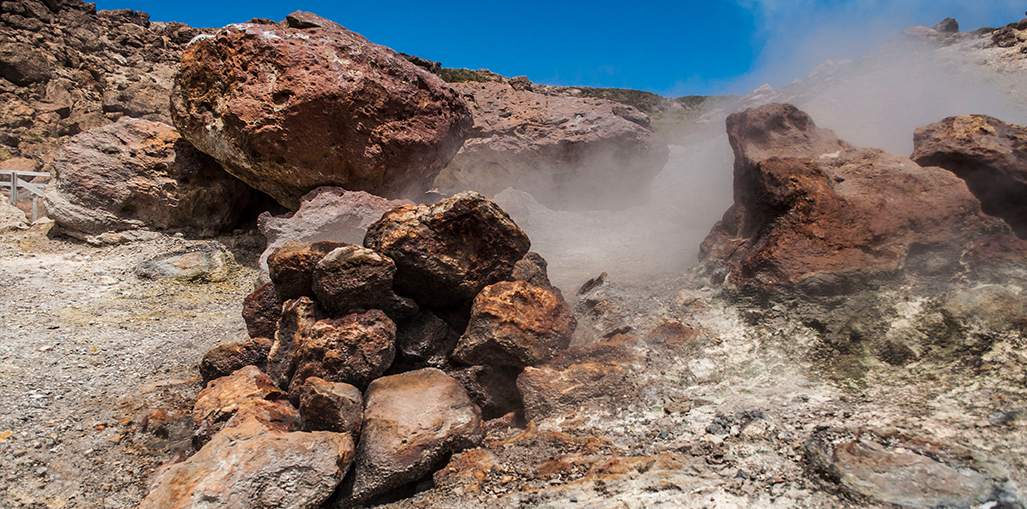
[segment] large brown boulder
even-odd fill
[[[139,119],[125,119],[116,123],[80,134],[72,138],[53,160],[54,180],[45,192],[44,201],[49,216],[66,232],[78,237],[144,227],[161,229],[176,228],[191,228],[203,233],[215,233],[232,228],[238,223],[242,211],[254,198],[254,192],[241,181],[225,172],[215,160],[193,148],[170,125]]]
[[[301,242],[288,242],[276,248],[268,258],[269,275],[279,299],[286,301],[304,296],[309,297],[314,297],[313,282],[315,268],[322,258],[330,252],[345,245],[340,242],[325,240],[311,243]]]
[[[301,387],[308,377],[317,377],[329,382],[343,382],[363,389],[373,380],[379,377],[388,369],[395,357],[395,325],[381,310],[371,310],[365,313],[349,315],[341,318],[321,320],[314,324],[296,347],[292,359],[294,370],[290,384],[290,397],[296,401]]]
[[[810,292],[850,292],[854,287],[876,281],[890,280],[900,273],[911,276],[947,275],[959,270],[960,256],[978,239],[1010,232],[1005,223],[981,213],[979,204],[961,179],[939,168],[923,168],[907,158],[890,155],[876,149],[854,147],[838,139],[833,132],[817,127],[809,116],[790,105],[772,104],[728,116],[727,124],[730,143],[734,151],[734,204],[702,243],[700,257],[726,263],[731,284],[741,289],[768,290],[799,282]]]
[[[199,507],[225,509],[289,508],[308,509],[319,507],[333,492],[348,470],[353,457],[353,441],[349,434],[318,431],[310,433],[281,431],[267,427],[257,419],[250,419],[216,435],[197,453],[185,461],[166,468],[155,475],[150,493],[138,507],[142,509],[183,509]]]
[[[577,322],[571,310],[552,292],[523,281],[497,283],[487,287],[475,298],[467,331],[461,336],[452,357],[461,363],[473,365],[484,364],[519,367],[544,363],[559,351],[568,346]]]
[[[463,387],[453,378],[434,368],[425,369],[381,378],[371,383],[366,393],[363,433],[358,444],[353,474],[344,491],[344,498],[357,502],[366,500],[419,479],[429,473],[441,459],[452,453],[479,445],[483,437],[481,412],[471,401]]]
[[[665,141],[650,128],[648,117],[633,107],[602,99],[544,95],[498,82],[479,83],[474,82],[451,85],[468,98],[474,115],[474,126],[464,146],[436,179],[436,187],[448,194],[472,189],[492,197],[510,186],[529,193],[540,203],[552,209],[622,209],[648,201],[652,182],[668,160],[669,149]]]
[[[298,398],[300,411],[303,416],[304,431],[331,431],[349,434],[354,437],[359,437],[363,420],[363,397],[359,389],[349,384],[338,382],[329,382],[317,377],[308,377],[300,388]]]
[[[443,307],[463,304],[474,298],[483,287],[508,278],[516,262],[528,252],[530,241],[527,236],[498,205],[478,193],[464,192],[430,206],[399,206],[385,214],[380,220],[369,227],[363,245],[391,258],[397,266],[394,282],[397,293],[413,298],[418,304],[431,307]]]
[[[19,86],[27,86],[37,83],[48,81],[53,74],[45,56],[42,52],[30,45],[13,42],[0,43],[0,76]]]
[[[236,24],[225,27],[212,36],[195,40],[184,52],[172,94],[171,113],[175,124],[195,146],[219,160],[231,173],[295,211],[301,196],[319,186],[337,186],[392,198],[418,196],[430,188],[437,173],[458,151],[472,123],[470,111],[461,97],[436,76],[422,70],[388,48],[379,46],[331,21],[306,13],[295,13],[283,24]]]
[[[206,353],[201,360],[199,367],[200,374],[205,382],[230,375],[237,370],[250,366],[260,367],[266,363],[267,357],[272,345],[272,341],[266,337],[258,337],[246,341],[224,344],[217,346]]]
[[[916,129],[914,136],[914,151],[911,158],[922,166],[938,166],[954,173],[965,181],[969,189],[981,201],[981,209],[986,213],[1006,221],[1018,237],[1027,239],[1027,128],[982,115],[965,115],[956,117],[949,117],[939,122]]]
[[[346,245],[335,249],[324,256],[315,266],[313,274],[313,290],[319,302],[332,316],[339,317],[372,309],[379,309],[394,317],[409,317],[417,314],[417,305],[411,300],[397,296],[392,289],[396,267],[392,260],[370,249],[355,245]]]

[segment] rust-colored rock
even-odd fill
[[[454,306],[470,301],[486,286],[507,279],[516,263],[529,251],[530,241],[527,236],[498,205],[478,193],[464,192],[430,206],[400,206],[385,214],[380,220],[369,227],[364,245],[389,257],[396,263],[397,271],[394,280],[397,293],[413,298],[420,305],[432,307]]]
[[[520,367],[545,363],[559,351],[567,347],[577,323],[571,310],[551,292],[522,281],[503,282],[487,287],[475,298],[470,322],[466,331],[461,337],[453,354],[454,359],[464,364],[475,365],[487,364]]]
[[[516,262],[509,278],[510,281],[524,281],[538,287],[543,288],[552,292],[562,301],[564,300],[560,289],[552,285],[547,272],[548,263],[540,254],[533,252],[528,252],[522,259]]]
[[[458,380],[467,391],[472,401],[481,409],[482,417],[486,421],[497,418],[509,413],[521,410],[523,406],[522,398],[517,386],[517,378],[521,371],[520,368],[501,366],[482,365],[468,367],[452,371],[448,374]]]
[[[279,387],[288,388],[295,368],[293,356],[296,350],[309,336],[312,328],[324,315],[319,306],[307,297],[301,297],[297,299],[288,301],[283,305],[282,314],[271,350],[268,355],[267,366],[267,374]]]
[[[340,242],[330,241],[321,241],[313,243],[295,242],[288,242],[275,249],[268,258],[269,273],[271,281],[275,284],[275,290],[280,300],[285,301],[305,296],[314,298],[315,294],[313,290],[313,275],[316,265],[327,254],[335,249],[347,245]]]
[[[364,501],[423,477],[446,455],[479,445],[483,437],[481,414],[458,381],[433,367],[420,370],[381,378],[371,383],[367,390],[363,433],[358,444],[353,474],[343,492],[345,499],[354,502]]]
[[[349,433],[352,437],[359,438],[363,421],[363,396],[357,388],[349,384],[328,382],[318,377],[308,377],[298,391],[299,408],[303,416],[304,431],[330,431],[344,433]]]
[[[248,341],[238,342],[220,345],[208,351],[201,360],[199,367],[199,371],[205,382],[230,375],[234,372],[247,366],[260,366],[265,364],[273,342],[265,337],[255,337]]]
[[[199,394],[193,410],[193,421],[198,430],[197,435],[205,437],[212,436],[230,418],[237,412],[242,404],[252,399],[277,400],[283,397],[284,393],[273,384],[270,379],[254,366],[246,366],[225,377],[213,380]]]
[[[273,338],[277,330],[277,326],[282,310],[282,303],[273,284],[269,282],[262,285],[246,296],[243,301],[242,316],[246,324],[247,331],[251,338],[263,337],[268,338]]]
[[[395,325],[381,310],[371,310],[365,313],[348,315],[341,318],[321,320],[314,324],[296,346],[292,362],[294,369],[289,386],[290,399],[297,401],[300,388],[306,379],[313,376],[321,378],[329,382],[341,382],[350,384],[362,389],[388,369],[395,357]]]
[[[985,213],[1005,220],[1020,238],[1027,239],[1027,128],[982,115],[965,115],[956,117],[949,117],[939,122],[916,129],[914,136],[914,151],[911,158],[922,166],[938,166],[954,173],[965,181],[969,189],[981,201],[981,208]]]
[[[216,161],[189,145],[172,126],[152,121],[126,118],[116,123],[77,135],[67,143],[54,159],[54,180],[45,192],[44,201],[49,216],[66,232],[79,237],[142,227],[162,229],[175,228],[192,228],[201,233],[216,233],[236,226],[243,210],[255,197],[253,191],[242,182],[224,171]]]
[[[436,187],[448,194],[472,189],[493,197],[508,187],[528,192],[540,203],[552,209],[622,209],[648,201],[653,178],[663,169],[669,154],[669,147],[650,127],[648,117],[633,107],[602,99],[549,95],[515,89],[511,84],[495,82],[481,83],[471,82],[451,85],[468,98],[474,117],[474,126],[465,144],[436,180]]]
[[[700,256],[728,264],[730,284],[742,289],[767,290],[794,283],[803,283],[806,292],[846,292],[879,278],[891,280],[898,273],[924,276],[950,274],[959,269],[960,255],[978,239],[1010,232],[1003,222],[981,213],[979,204],[961,179],[939,168],[923,168],[904,157],[893,156],[876,149],[854,147],[836,138],[833,132],[817,127],[807,115],[790,105],[772,104],[728,116],[728,136],[735,153],[734,204],[703,242]]]
[[[417,313],[417,305],[411,300],[397,296],[392,289],[396,267],[392,260],[370,249],[354,245],[346,245],[335,249],[324,256],[316,265],[313,272],[313,290],[319,302],[332,316],[339,317],[372,309],[379,309],[394,317],[410,317]]]
[[[306,13],[293,13],[293,19],[305,18],[303,23],[229,25],[212,36],[196,40],[185,50],[172,94],[171,112],[175,125],[195,146],[219,160],[227,170],[295,211],[301,196],[319,186],[337,186],[392,198],[418,196],[430,188],[437,173],[457,153],[472,123],[470,111],[461,97],[436,76],[413,65],[392,50],[379,46],[331,21]]]
[[[226,429],[216,435],[198,452],[187,460],[164,469],[155,476],[150,493],[139,505],[140,509],[184,509],[196,507],[234,509],[266,509],[286,507],[301,509],[312,509],[320,506],[333,492],[349,468],[353,457],[353,440],[348,434],[327,432],[285,432],[267,427],[257,419],[250,419],[237,426]]]

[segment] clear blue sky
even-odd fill
[[[671,96],[695,94],[746,93],[765,82],[778,87],[803,76],[826,59],[859,58],[905,27],[919,25],[931,26],[947,16],[956,18],[964,32],[984,26],[1000,26],[1023,19],[1027,0],[688,0],[674,2],[657,0],[576,2],[525,0],[514,2],[432,2],[404,0],[385,0],[352,2],[239,0],[215,2],[192,0],[98,0],[97,9],[129,8],[150,13],[152,21],[178,21],[200,27],[217,27],[258,17],[280,20],[295,10],[312,11],[395,50],[442,62],[445,67],[487,68],[507,76],[527,75],[534,82],[557,85],[634,88]]]

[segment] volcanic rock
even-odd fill
[[[437,173],[459,149],[472,123],[470,112],[461,97],[436,76],[421,69],[386,47],[376,45],[335,23],[307,13],[293,13],[293,18],[307,21],[296,26],[252,23],[228,25],[212,36],[195,40],[184,53],[171,98],[171,110],[175,125],[195,146],[219,160],[231,173],[295,211],[301,196],[319,186],[337,186],[388,197],[416,197],[429,189]]]
[[[198,430],[197,436],[209,437],[218,431],[239,409],[241,404],[251,399],[278,400],[285,395],[256,366],[246,366],[229,375],[209,382],[206,388],[199,393],[193,409],[193,421]]]
[[[273,342],[266,337],[255,337],[247,341],[223,344],[211,349],[202,359],[199,366],[200,373],[205,383],[209,381],[230,375],[234,372],[247,366],[254,366],[259,367],[265,364]]]
[[[221,429],[226,429],[239,426],[252,419],[256,420],[269,428],[281,431],[299,431],[302,427],[302,419],[300,413],[288,400],[282,399],[272,401],[258,398],[243,399],[238,405],[238,408]],[[202,427],[194,433],[193,442],[197,449],[218,431],[216,428]]]
[[[903,157],[889,155],[877,149],[851,147],[826,129],[818,128],[808,116],[791,105],[773,104],[731,115],[727,121],[729,139],[735,154],[734,179],[734,204],[702,243],[700,257],[728,264],[730,283],[740,289],[767,290],[798,282],[808,294],[847,292],[877,280],[891,280],[896,274],[936,276],[957,272],[961,255],[979,239],[1010,232],[1003,222],[981,213],[980,205],[959,178],[939,168],[923,168]]]
[[[25,213],[10,203],[8,199],[4,198],[0,200],[0,231],[25,227],[29,224]]]
[[[344,498],[357,502],[364,501],[419,479],[429,473],[439,460],[452,453],[478,445],[483,438],[481,414],[459,382],[437,369],[428,368],[381,378],[371,383],[366,393],[363,433],[358,444],[353,474],[344,491]]]
[[[83,133],[72,138],[54,159],[54,179],[45,192],[44,200],[49,216],[67,233],[80,237],[111,231],[147,227],[160,229],[175,228],[192,228],[203,234],[217,233],[234,227],[240,219],[240,213],[253,198],[252,190],[224,171],[216,161],[194,149],[169,125],[138,119],[125,119],[114,124]]]
[[[402,372],[429,367],[444,369],[449,366],[449,358],[458,341],[460,334],[439,317],[430,311],[423,310],[414,317],[399,324],[396,337],[397,357],[394,363],[394,372],[398,366]]]
[[[304,418],[304,431],[328,431],[348,433],[353,437],[359,437],[363,420],[363,397],[359,390],[350,384],[329,382],[317,377],[308,377],[298,391],[299,409]]]
[[[268,355],[267,366],[267,374],[279,387],[288,388],[295,366],[293,357],[296,350],[309,336],[312,328],[324,315],[317,303],[306,297],[301,297],[297,299],[287,301],[283,304],[281,316],[272,348]]]
[[[273,283],[265,283],[246,296],[243,301],[242,316],[246,324],[247,330],[251,338],[274,338],[277,330],[278,324],[282,311],[282,303],[278,296]]]
[[[48,81],[51,77],[52,73],[47,60],[43,53],[30,45],[13,42],[6,42],[0,45],[0,76],[19,86],[27,86],[37,83]]]
[[[955,19],[950,17],[951,18],[946,18],[934,26],[932,29],[940,33],[959,33],[959,27],[958,23]]]
[[[667,145],[650,127],[648,117],[634,108],[620,103],[599,99],[552,96],[517,89],[508,84],[495,82],[481,83],[453,83],[454,88],[468,97],[474,116],[474,124],[471,134],[460,151],[436,179],[435,187],[448,194],[472,189],[492,197],[509,186],[527,192],[539,202],[552,209],[621,209],[649,201],[651,183],[667,161],[669,150]]]
[[[267,246],[260,259],[261,267],[266,271],[268,258],[273,250],[288,242],[313,242],[329,240],[351,244],[362,244],[368,226],[381,218],[384,213],[399,205],[413,203],[403,200],[389,200],[361,191],[347,191],[341,188],[325,186],[317,188],[301,197],[298,211],[280,216],[274,216],[266,212],[258,217],[258,228],[267,240]]]
[[[477,193],[464,192],[430,206],[400,206],[390,211],[369,227],[363,245],[390,257],[398,267],[394,282],[397,293],[413,298],[420,305],[432,307],[455,306],[471,300],[486,286],[507,279],[515,263],[523,257],[531,245],[527,236],[497,204]]]
[[[374,309],[365,313],[348,315],[341,318],[321,320],[314,324],[296,346],[292,360],[294,371],[289,385],[290,399],[297,401],[300,388],[308,377],[316,376],[330,382],[341,382],[350,384],[362,389],[388,369],[395,357],[395,324],[380,310]]]
[[[577,322],[571,310],[551,292],[522,281],[498,283],[485,288],[474,300],[470,322],[466,331],[461,337],[453,354],[454,359],[467,365],[479,365],[486,364],[519,367],[541,364],[547,361],[558,351],[568,346]]]
[[[1004,219],[1020,238],[1027,239],[1027,128],[982,115],[964,115],[956,117],[949,117],[939,122],[916,129],[914,136],[914,151],[911,158],[922,166],[938,166],[954,173],[965,181],[971,192],[980,200],[982,212]]]
[[[518,368],[499,366],[482,365],[468,367],[448,372],[448,374],[460,382],[467,392],[472,401],[481,409],[483,419],[487,421],[522,409],[523,405],[521,394],[517,386],[518,375],[522,371]]]
[[[562,301],[564,300],[561,292],[559,288],[553,286],[548,276],[546,260],[539,254],[534,252],[528,252],[522,259],[515,263],[514,268],[509,278],[510,281],[524,281],[538,287],[543,288],[552,292]]]
[[[393,317],[410,317],[417,313],[417,306],[413,301],[399,297],[392,290],[393,278],[397,268],[392,260],[370,249],[354,245],[346,245],[330,251],[315,266],[313,274],[313,290],[318,300],[331,315],[337,317],[378,308]]]
[[[268,258],[268,263],[270,279],[275,285],[275,290],[279,298],[284,301],[298,298],[302,296],[314,297],[313,284],[313,277],[314,269],[325,255],[346,244],[333,241],[320,241],[315,243],[288,242],[275,249]]]
[[[240,425],[222,431],[193,456],[158,473],[153,482],[151,492],[140,505],[141,509],[181,509],[197,507],[245,509],[262,508],[316,508],[331,495],[349,468],[353,455],[353,440],[348,434],[327,432],[282,432],[268,428],[254,418]]]

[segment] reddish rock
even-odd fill
[[[254,399],[260,399],[274,401],[283,397],[284,393],[275,386],[267,376],[254,366],[246,366],[225,377],[210,381],[205,389],[200,392],[193,409],[193,424],[198,428],[197,436],[210,437],[219,430],[227,420],[233,416],[244,402]]]
[[[260,366],[265,364],[273,342],[265,337],[255,337],[248,341],[220,345],[207,352],[202,359],[199,366],[199,371],[205,382],[226,376],[247,366]]]
[[[313,376],[332,382],[348,383],[362,389],[388,369],[395,357],[395,325],[381,310],[371,310],[365,313],[348,315],[341,318],[321,320],[314,324],[296,346],[292,362],[294,370],[289,386],[290,398],[296,402],[301,387],[306,379]]]
[[[194,149],[169,125],[139,119],[125,119],[116,123],[77,135],[66,144],[53,161],[54,179],[45,192],[44,201],[49,216],[66,232],[76,236],[83,236],[144,227],[161,229],[174,228],[191,228],[203,233],[214,233],[233,228],[239,220],[241,212],[254,198],[252,190],[242,182],[225,172],[216,161]]]
[[[392,50],[377,45],[335,23],[307,13],[293,13],[294,19],[304,18],[304,23],[280,24],[236,24],[225,27],[212,36],[196,40],[185,50],[172,93],[171,112],[175,125],[196,147],[220,160],[231,173],[295,211],[301,196],[320,186],[337,186],[392,198],[418,196],[429,189],[434,178],[459,149],[472,123],[470,111],[461,97],[436,76],[413,65]]]
[[[487,364],[520,367],[545,363],[560,350],[568,346],[577,322],[571,310],[551,292],[522,281],[503,282],[487,287],[475,298],[470,322],[466,331],[461,337],[453,354],[454,359],[467,365],[480,365]]]
[[[364,245],[389,257],[396,263],[397,271],[394,280],[397,293],[413,298],[420,305],[432,307],[456,306],[471,300],[484,286],[508,279],[515,263],[526,254],[530,246],[528,237],[497,204],[477,193],[467,191],[430,206],[400,206],[385,214],[380,220],[369,227]]]
[[[268,258],[269,274],[279,299],[285,301],[305,296],[313,298],[315,295],[313,289],[313,273],[318,262],[327,254],[335,249],[346,245],[340,242],[330,241],[320,241],[315,243],[292,242],[287,243],[275,249]]]
[[[548,275],[547,269],[548,265],[546,261],[540,254],[533,252],[528,252],[522,259],[516,262],[509,278],[510,281],[524,281],[538,287],[543,288],[552,292],[562,301],[564,300],[560,289],[552,285]]]
[[[413,204],[406,200],[389,200],[361,191],[346,191],[339,187],[317,187],[302,197],[297,211],[276,217],[265,211],[258,217],[258,228],[267,240],[267,246],[260,259],[261,267],[266,271],[268,258],[274,249],[288,242],[305,242],[310,243],[327,240],[361,245],[368,226],[381,218],[384,213],[401,204]]]
[[[349,434],[357,439],[360,435],[363,419],[363,398],[360,390],[349,384],[339,382],[335,383],[329,382],[317,377],[308,377],[298,391],[299,407],[303,417],[305,431],[331,431]]]
[[[139,509],[183,509],[200,507],[233,509],[282,508],[312,509],[319,507],[332,494],[350,466],[353,456],[353,440],[348,434],[327,432],[284,432],[269,428],[256,419],[250,419],[245,422],[221,432],[189,459],[158,472],[152,481],[150,493],[139,505]]]
[[[483,438],[481,412],[456,380],[437,369],[426,369],[380,378],[371,383],[366,393],[363,433],[358,444],[353,473],[343,492],[343,498],[351,502],[359,503],[424,477],[447,455],[479,445]]]
[[[773,104],[728,116],[728,136],[735,153],[734,186],[735,202],[702,243],[700,257],[726,263],[731,284],[740,289],[769,290],[793,283],[803,283],[806,292],[846,292],[879,278],[891,281],[898,272],[910,275],[943,275],[958,271],[960,255],[978,239],[1009,232],[1005,223],[981,213],[979,203],[956,176],[938,168],[922,168],[905,157],[893,156],[876,149],[852,147],[827,130],[818,128],[808,116],[791,105]]]
[[[4,42],[0,47],[0,76],[19,86],[29,86],[36,83],[46,82],[51,78],[52,72],[46,57],[42,52],[30,45],[14,42]]]
[[[447,194],[468,190],[475,190],[492,197],[510,186],[529,193],[540,203],[552,209],[622,209],[648,201],[653,178],[663,169],[669,154],[669,147],[650,127],[648,117],[632,107],[609,100],[547,95],[516,89],[510,84],[495,82],[482,83],[472,82],[451,85],[468,98],[474,115],[474,125],[470,135],[460,151],[436,179],[436,187]]]
[[[243,303],[242,316],[246,324],[247,330],[251,338],[263,337],[268,338],[273,338],[277,329],[277,324],[282,312],[282,302],[277,293],[273,283],[265,283],[244,298]]]
[[[965,115],[956,117],[949,117],[939,122],[916,129],[914,136],[914,151],[911,158],[922,166],[938,166],[954,173],[965,181],[969,189],[981,201],[981,208],[985,213],[1005,220],[1020,238],[1027,239],[1027,128],[982,115]]]
[[[517,379],[522,369],[513,367],[481,365],[483,366],[473,366],[451,371],[448,374],[460,382],[467,392],[471,399],[481,410],[483,420],[489,420],[523,409],[522,398],[517,386]]]
[[[324,315],[319,306],[307,297],[302,297],[285,302],[272,348],[268,355],[267,366],[267,374],[279,387],[288,388],[295,368],[293,356],[296,350],[309,336],[312,328]]]
[[[272,401],[264,399],[251,398],[239,402],[238,409],[234,414],[224,425],[223,429],[239,426],[251,419],[256,420],[269,428],[281,431],[297,431],[301,429],[303,423],[300,412],[287,400],[281,399]]]
[[[449,364],[449,357],[455,347],[460,335],[440,317],[429,311],[421,311],[417,316],[398,324],[396,341],[397,357],[394,363],[393,371],[406,371],[430,367],[445,369]]]
[[[313,272],[313,291],[321,305],[335,318],[372,309],[381,309],[394,318],[414,316],[417,312],[417,305],[409,299],[398,297],[392,290],[394,274],[397,268],[392,260],[370,249],[354,245],[346,245],[328,252],[316,265]]]

